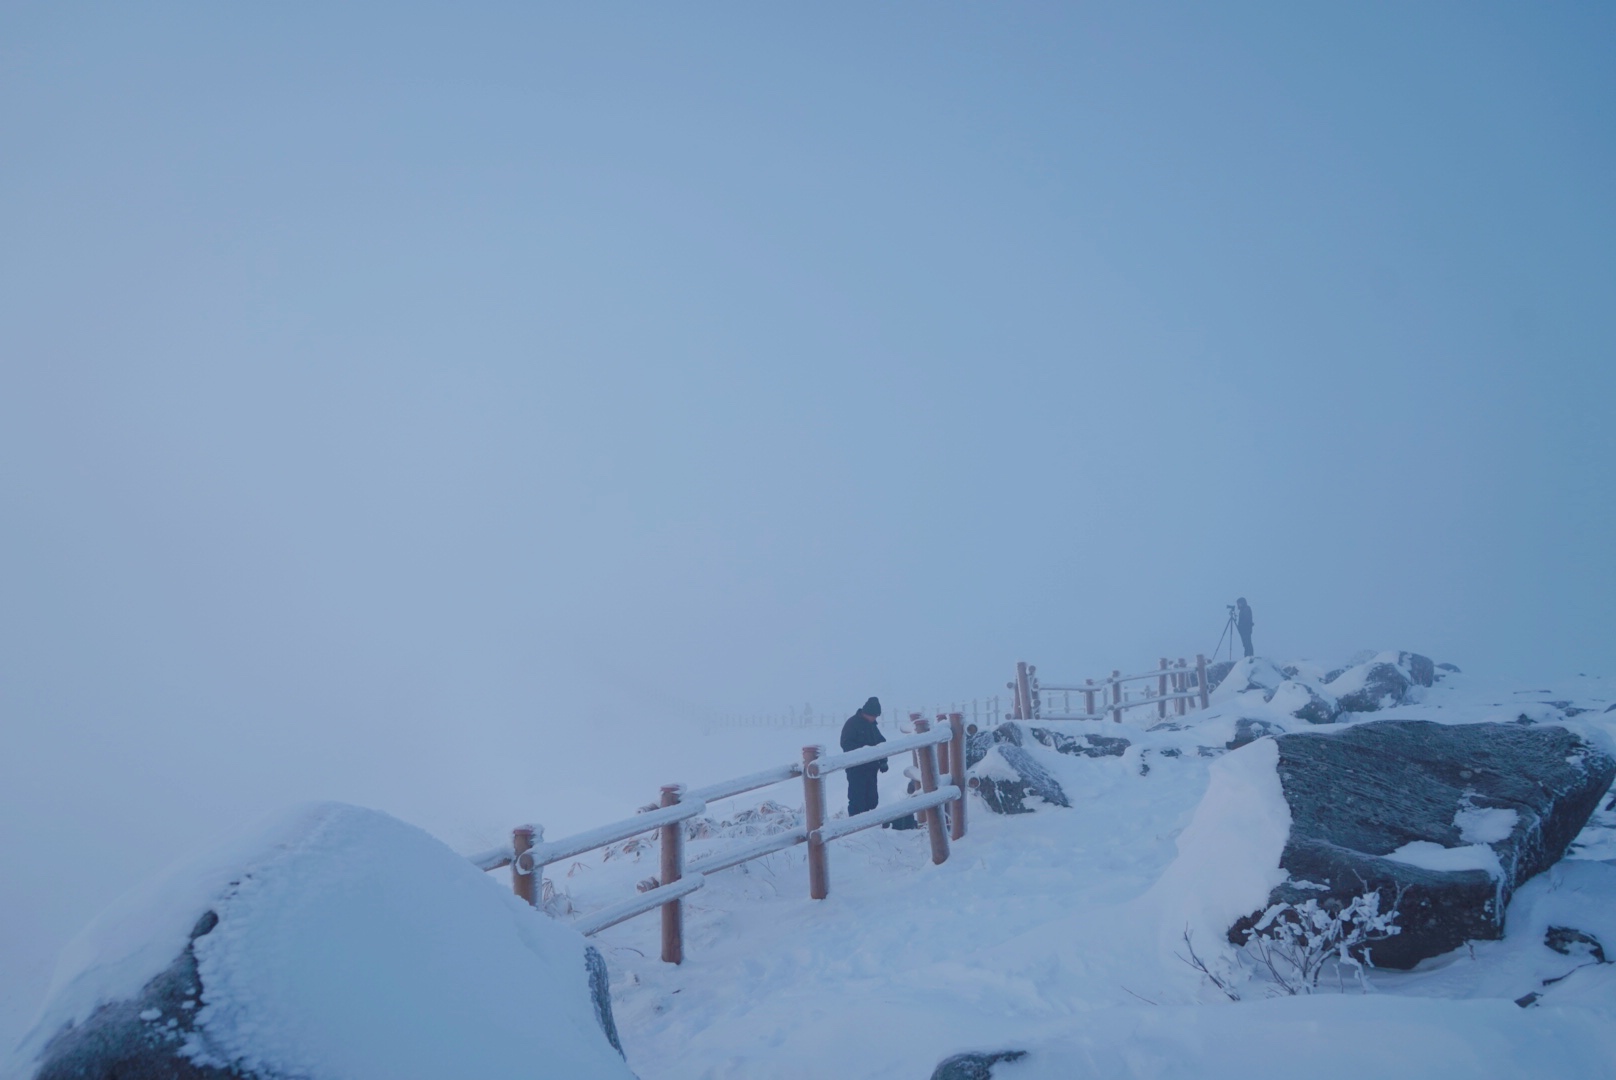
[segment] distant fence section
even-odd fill
[[[1157,668],[1128,676],[1114,669],[1109,678],[1084,680],[1080,683],[1044,684],[1038,679],[1036,666],[1018,661],[1015,678],[1007,684],[1013,699],[1011,719],[1070,720],[1100,720],[1109,717],[1120,724],[1124,710],[1154,707],[1159,719],[1166,719],[1170,708],[1181,717],[1192,707],[1208,708],[1209,700],[1206,657],[1199,653],[1192,668],[1184,657],[1175,662],[1161,657]]]
[[[873,746],[834,755],[817,745],[802,747],[802,760],[693,790],[674,783],[661,788],[658,805],[633,817],[555,841],[546,841],[541,826],[525,825],[513,829],[511,844],[469,857],[473,864],[486,871],[511,867],[513,893],[537,907],[543,898],[545,867],[655,830],[659,838],[660,872],[654,886],[636,896],[581,917],[571,925],[587,936],[654,909],[661,910],[661,953],[663,961],[676,964],[683,962],[683,899],[702,888],[708,876],[800,844],[806,844],[810,898],[823,900],[829,893],[828,845],[834,840],[911,815],[920,816],[928,831],[933,864],[947,860],[951,842],[965,838],[965,714],[938,714],[935,725],[918,714],[910,714],[914,733]],[[801,826],[685,863],[683,822],[705,813],[708,803],[798,779],[803,783],[804,822]],[[829,819],[824,778],[836,772],[906,752],[914,755],[921,791],[888,805],[845,818]]]
[[[839,728],[851,713],[816,712],[810,704],[801,710],[789,709],[781,713],[710,716],[700,721],[704,732],[727,729],[762,728],[790,729]],[[984,725],[1005,718],[1001,710],[1001,697],[993,696],[987,698],[950,702],[946,707],[939,705],[923,708],[897,711],[893,715],[950,715],[957,712],[964,716],[968,724]]]

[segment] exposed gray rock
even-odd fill
[[[1208,693],[1217,690],[1235,666],[1235,661],[1219,661],[1208,665],[1207,672]],[[1192,673],[1189,679],[1190,685],[1195,686],[1197,679],[1196,674]]]
[[[597,1022],[611,1045],[622,1057],[624,1053],[618,1034],[612,1010],[608,971],[602,955],[593,944],[586,946],[585,955],[588,974],[588,984]]]
[[[1268,703],[1291,714],[1297,718],[1313,724],[1329,724],[1335,722],[1342,710],[1335,698],[1324,693],[1309,683],[1296,679],[1288,679],[1267,695]]]
[[[1122,756],[1131,744],[1127,738],[1087,733],[1077,736],[1033,726],[1029,731],[1036,741],[1063,754],[1093,757]]]
[[[989,1053],[963,1053],[949,1057],[938,1065],[931,1076],[931,1080],[994,1080],[994,1066],[1002,1062],[1014,1062],[1026,1056],[1026,1050],[1008,1050]]]
[[[1292,880],[1274,889],[1269,902],[1318,900],[1327,907],[1343,905],[1368,890],[1380,892],[1383,910],[1389,910],[1401,889],[1400,934],[1374,945],[1372,959],[1380,967],[1407,968],[1470,940],[1501,938],[1505,908],[1516,887],[1559,860],[1616,776],[1616,760],[1562,727],[1503,724],[1444,725],[1426,721],[1383,721],[1350,726],[1336,733],[1298,733],[1278,735],[1280,781],[1294,820],[1280,863]],[[1501,880],[1482,870],[1434,871],[1386,858],[1410,842],[1424,841],[1450,848],[1468,846],[1455,819],[1461,809],[1512,809],[1517,816],[1508,836],[1490,844],[1502,867]],[[1250,917],[1230,928],[1230,940],[1241,944]],[[1291,884],[1302,881],[1327,886],[1324,892]]]
[[[1429,688],[1435,684],[1435,666],[1430,658],[1418,654],[1403,652],[1400,656],[1400,666],[1407,671],[1412,682],[1416,685]]]
[[[46,1046],[35,1080],[221,1080],[258,1075],[200,1064],[179,1053],[194,1029],[203,994],[193,942],[215,929],[219,917],[210,910],[195,924],[185,949],[168,968],[150,980],[135,999],[102,1005],[82,1024],[61,1030]]]
[[[1597,963],[1603,964],[1608,962],[1601,943],[1596,937],[1583,931],[1568,927],[1558,926],[1550,926],[1546,931],[1544,944],[1552,950],[1566,956],[1587,956]]]
[[[1413,681],[1396,666],[1385,662],[1377,662],[1369,665],[1362,677],[1362,684],[1359,688],[1339,695],[1336,700],[1343,711],[1358,712],[1372,712],[1391,705],[1404,702]],[[1334,681],[1341,681],[1347,676],[1344,672],[1342,677]]]
[[[1037,797],[1054,806],[1069,807],[1070,803],[1059,783],[1043,767],[1025,747],[1006,741],[996,745],[977,767],[981,771],[971,779],[987,807],[997,813],[1014,814],[1031,812],[1033,808],[1026,805],[1028,798]]]
[[[1436,670],[1444,673],[1453,674],[1461,673],[1461,669],[1457,666],[1451,663],[1444,662],[1433,664]],[[1437,675],[1436,678],[1441,678],[1441,675]]]
[[[204,994],[193,943],[216,928],[219,917],[210,910],[198,921],[182,954],[165,970],[148,982],[134,999],[102,1005],[84,1023],[61,1030],[46,1046],[34,1080],[270,1080],[271,1074],[198,1063],[181,1052],[192,1035]],[[589,987],[597,1021],[612,1047],[624,1054],[612,1013],[608,973],[603,957],[592,944],[585,948]]]
[[[1241,717],[1237,719],[1234,738],[1224,745],[1226,750],[1233,750],[1269,735],[1283,733],[1283,729],[1266,720]]]

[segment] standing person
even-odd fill
[[[1245,657],[1254,656],[1251,634],[1254,623],[1252,611],[1245,598],[1237,598],[1237,617],[1236,626],[1242,642]]]
[[[872,695],[860,709],[844,723],[840,741],[841,749],[845,752],[882,743],[886,741],[877,724],[881,711],[881,706],[877,698]],[[846,769],[848,788],[848,816],[874,809],[878,804],[877,774],[888,770],[887,759],[883,759]]]

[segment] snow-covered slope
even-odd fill
[[[1121,757],[1049,756],[1073,807],[1003,818],[974,807],[970,834],[941,868],[929,865],[923,833],[865,832],[832,845],[830,899],[810,902],[800,848],[716,877],[687,904],[687,962],[676,968],[657,962],[655,916],[611,928],[597,938],[612,971],[616,1010],[630,1064],[644,1080],[732,1077],[927,1077],[935,1063],[958,1051],[1026,1047],[1028,1057],[994,1067],[997,1078],[1037,1080],[1056,1076],[1263,1077],[1298,1068],[1309,1076],[1602,1076],[1616,1058],[1616,965],[1595,964],[1585,948],[1564,956],[1543,943],[1548,925],[1575,925],[1616,946],[1616,867],[1598,860],[1616,857],[1616,813],[1601,809],[1565,862],[1522,889],[1509,910],[1506,936],[1426,962],[1410,973],[1371,972],[1367,989],[1331,978],[1312,999],[1268,999],[1258,981],[1233,1005],[1180,957],[1187,925],[1199,949],[1221,949],[1213,930],[1241,905],[1258,906],[1274,878],[1286,823],[1283,799],[1253,797],[1250,779],[1273,767],[1261,741],[1227,753],[1241,717],[1307,729],[1260,694],[1228,694],[1224,703],[1182,719],[1066,724],[1061,729],[1126,735],[1133,743]],[[1428,719],[1451,723],[1516,720],[1522,714],[1607,740],[1616,688],[1595,678],[1552,689],[1496,690],[1453,676],[1425,692],[1423,701],[1343,720]],[[557,867],[556,883],[580,911],[605,902],[655,870],[654,852]],[[1207,836],[1201,821],[1246,821],[1236,835]],[[893,769],[883,799],[899,794]]]
[[[67,1025],[84,1025],[102,1005],[129,1001],[193,945],[202,999],[141,1001],[128,1010],[140,1043],[202,1064],[233,1068],[249,1075],[390,1080],[496,1076],[627,1079],[629,1071],[604,1034],[590,996],[584,941],[578,934],[536,914],[425,832],[377,812],[331,802],[294,809],[243,830],[232,841],[158,877],[117,902],[68,947],[40,1018],[4,1075],[26,1077],[49,1040]]]

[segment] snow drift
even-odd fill
[[[592,997],[588,948],[580,935],[524,905],[427,833],[378,812],[325,802],[261,821],[218,848],[159,877],[113,905],[67,948],[37,1024],[6,1071],[8,1078],[117,1075],[297,1077],[301,1080],[455,1080],[469,1076],[515,1075],[566,1078],[632,1078],[609,1036],[610,1014],[602,985]]]

